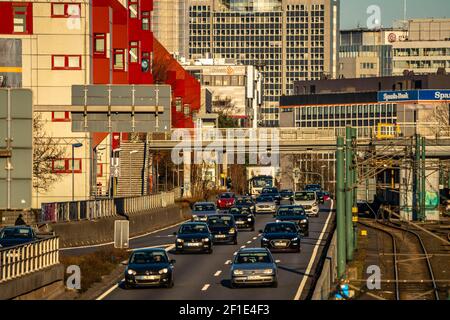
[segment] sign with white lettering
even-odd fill
[[[396,102],[419,101],[450,101],[450,90],[409,90],[405,91],[382,91],[378,92],[378,102]]]

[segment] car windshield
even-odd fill
[[[296,216],[305,215],[305,213],[304,209],[300,207],[290,208],[284,208],[280,207],[277,213],[277,215],[282,216]]]
[[[266,225],[264,232],[267,233],[295,233],[296,231],[295,225],[291,223],[287,224],[288,223],[274,223]]]
[[[204,233],[208,233],[208,229],[206,225],[204,224],[189,224],[185,225],[182,225],[179,230],[179,234],[189,234]]]
[[[241,214],[241,210],[238,208],[231,208],[229,211],[230,214]]]
[[[272,180],[269,178],[258,178],[253,180],[253,186],[256,187],[271,187],[272,185]]]
[[[305,188],[307,190],[320,190],[321,186],[317,184],[308,184],[310,185],[306,185]]]
[[[238,253],[234,263],[237,264],[262,263],[272,263],[272,260],[269,254],[265,252],[255,252],[253,253]]]
[[[7,228],[2,231],[0,235],[0,238],[4,239],[7,238],[30,238],[32,237],[32,233],[30,229],[26,228]]]
[[[212,216],[208,218],[208,224],[211,225],[222,225],[229,226],[233,225],[233,217],[229,215],[227,216]]]
[[[161,263],[166,263],[168,262],[167,255],[164,253],[166,252],[156,251],[151,252],[147,251],[144,251],[140,252],[136,252],[131,256],[130,261],[131,264],[142,264]]]
[[[228,193],[223,193],[225,194],[222,194],[218,197],[224,199],[228,199],[232,198],[232,195]]]
[[[264,193],[276,193],[278,192],[276,188],[265,188],[261,191]]]
[[[194,211],[212,211],[216,210],[215,205],[213,204],[202,204],[200,205],[194,205]]]
[[[273,197],[267,197],[267,196],[265,197],[261,196],[257,198],[256,201],[257,203],[266,202],[271,202],[275,201],[273,199]]]
[[[291,194],[294,193],[290,190],[281,190],[280,193],[287,194]]]
[[[315,200],[315,193],[313,192],[299,192],[295,194],[295,200],[300,201],[308,201]]]

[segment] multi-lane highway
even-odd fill
[[[274,257],[278,262],[278,288],[261,287],[232,289],[229,287],[230,271],[230,266],[234,253],[242,247],[260,247],[260,235],[257,230],[263,229],[266,223],[273,220],[272,215],[256,215],[256,232],[240,231],[238,235],[238,245],[215,245],[213,254],[175,254],[172,250],[174,242],[173,232],[178,231],[178,226],[168,228],[134,240],[131,243],[132,248],[151,247],[164,247],[169,253],[169,257],[176,260],[174,276],[175,286],[169,289],[163,288],[140,288],[125,290],[120,282],[101,295],[99,299],[139,300],[143,299],[156,300],[200,300],[259,299],[282,300],[301,299],[305,298],[311,285],[312,277],[325,242],[334,222],[333,202],[331,201],[322,206],[319,217],[310,219],[310,228],[309,237],[302,238],[301,253],[274,253]]]

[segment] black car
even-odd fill
[[[169,288],[173,287],[174,283],[173,272],[175,260],[170,260],[165,250],[157,248],[150,249],[142,249],[134,251],[129,258],[125,272],[125,281],[124,286],[126,289],[138,286],[163,286]]]
[[[211,232],[206,222],[188,222],[181,225],[178,232],[173,233],[176,235],[175,246],[175,252],[198,251],[212,253],[213,249],[212,245],[213,237]]]
[[[288,200],[292,201],[294,196],[294,192],[290,189],[283,189],[281,190],[280,191],[280,196],[281,200]]]
[[[300,230],[303,236],[309,236],[309,220],[303,207],[299,205],[283,205],[278,208],[277,212],[274,216],[277,221],[288,221],[295,222]]]
[[[237,227],[235,221],[234,216],[230,214],[219,214],[213,215],[208,216],[208,226],[213,236],[213,243],[228,243],[237,244]]]
[[[281,197],[279,192],[277,188],[275,187],[265,187],[267,188],[263,188],[261,192],[261,195],[268,196],[270,196],[274,198],[277,204],[279,204]]]
[[[255,217],[253,213],[251,212],[249,208],[245,207],[240,208],[238,207],[234,207],[229,210],[229,214],[233,215],[236,225],[238,229],[251,229],[251,231],[255,231]]]
[[[5,227],[2,229],[0,229],[0,247],[10,247],[27,243],[34,241],[39,240],[35,232],[32,227],[26,226],[13,226],[9,227]]]
[[[255,213],[255,204],[254,200],[250,197],[241,197],[243,198],[238,198],[236,202],[235,203],[234,207],[245,209],[243,208],[250,209],[251,213]]]
[[[283,222],[273,222],[266,224],[265,229],[259,231],[262,233],[261,242],[261,247],[269,249],[271,251],[289,251],[300,252],[300,231],[297,225],[293,222]]]

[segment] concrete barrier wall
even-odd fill
[[[336,230],[334,233],[328,250],[326,256],[321,273],[318,279],[311,299],[314,300],[329,300],[330,294],[334,289],[337,276],[337,243]]]
[[[72,222],[56,223],[48,225],[60,239],[60,247],[66,247],[80,246],[112,242],[114,239],[114,220],[124,220],[125,218],[120,216],[116,216],[90,221],[89,220]],[[130,237],[146,233],[180,222],[184,220],[183,211],[178,205],[172,205],[165,208],[159,208],[140,213],[135,213],[129,216],[130,226]]]

